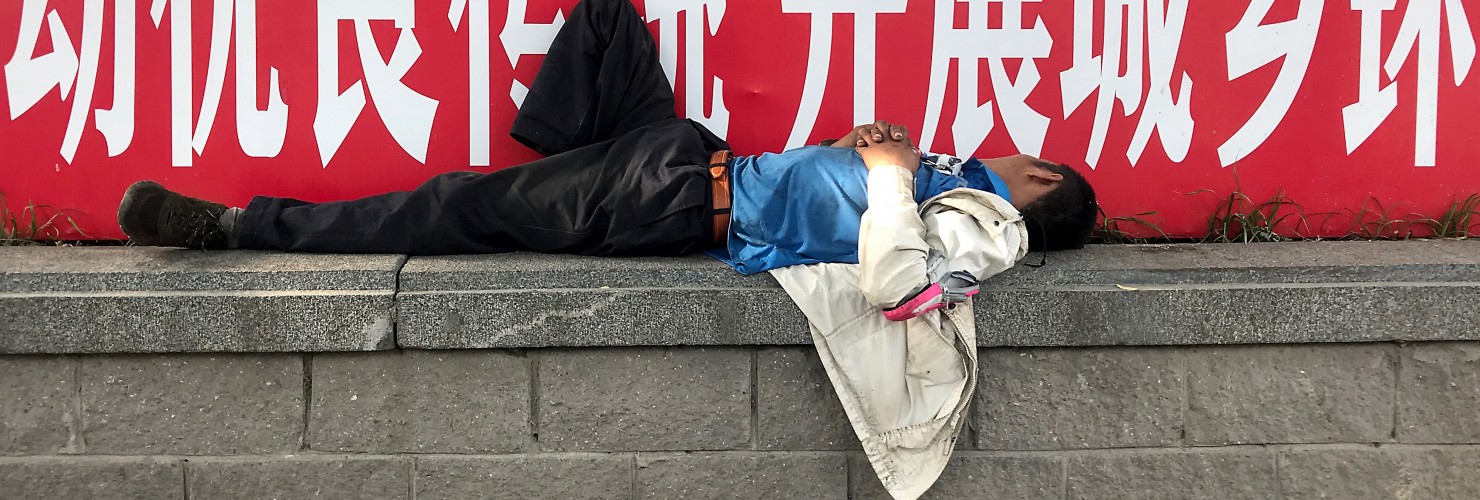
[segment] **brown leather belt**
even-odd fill
[[[727,150],[713,152],[709,171],[711,179],[711,205],[713,221],[712,243],[723,245],[728,241],[731,206],[731,196],[730,177],[728,171],[729,164],[732,158],[732,153]]]

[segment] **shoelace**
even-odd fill
[[[175,206],[167,213],[167,221],[168,227],[185,229],[185,246],[197,248],[205,248],[204,242],[214,236],[225,236],[219,223],[219,215],[214,216],[207,209],[196,209],[188,206]]]

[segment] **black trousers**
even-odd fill
[[[586,0],[577,5],[553,43],[510,132],[515,139],[549,157],[491,173],[455,172],[436,176],[414,190],[330,203],[310,203],[287,198],[255,197],[243,215],[240,245],[245,248],[334,253],[401,253],[417,255],[502,252],[520,250],[591,255],[678,255],[708,247],[711,231],[708,166],[711,153],[729,146],[698,123],[676,118],[672,91],[658,61],[655,44],[632,5],[626,0]]]

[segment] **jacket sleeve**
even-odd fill
[[[898,166],[876,166],[868,172],[868,207],[862,217],[859,238],[860,286],[865,297],[873,306],[883,309],[895,307],[930,285],[927,269],[928,246],[925,240],[925,228],[913,195],[914,182],[912,172]]]
[[[977,200],[969,196],[939,199],[924,214],[914,202],[912,175],[904,168],[881,166],[870,170],[868,180],[868,208],[863,215],[859,234],[860,287],[868,303],[884,311],[885,317],[899,322],[941,305],[942,298],[955,301],[975,293],[976,283],[1009,268],[1026,253],[1026,227],[1017,211]],[[932,263],[932,249],[945,257],[946,262]],[[970,274],[964,281],[953,278],[958,270]],[[949,268],[933,269],[929,266],[942,264]],[[932,277],[943,280],[938,287]]]

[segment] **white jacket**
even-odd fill
[[[955,189],[916,205],[913,200],[914,175],[900,167],[875,167],[868,174],[868,208],[862,218],[858,264],[818,264],[770,270],[807,317],[819,356],[870,461],[884,486],[896,498],[917,498],[934,483],[949,460],[975,389],[977,369],[975,325],[970,301],[900,322],[885,320],[881,310],[894,307],[951,271],[967,271],[981,280],[1007,269],[1027,253],[1027,232],[1019,212],[1003,198],[980,190]]]

